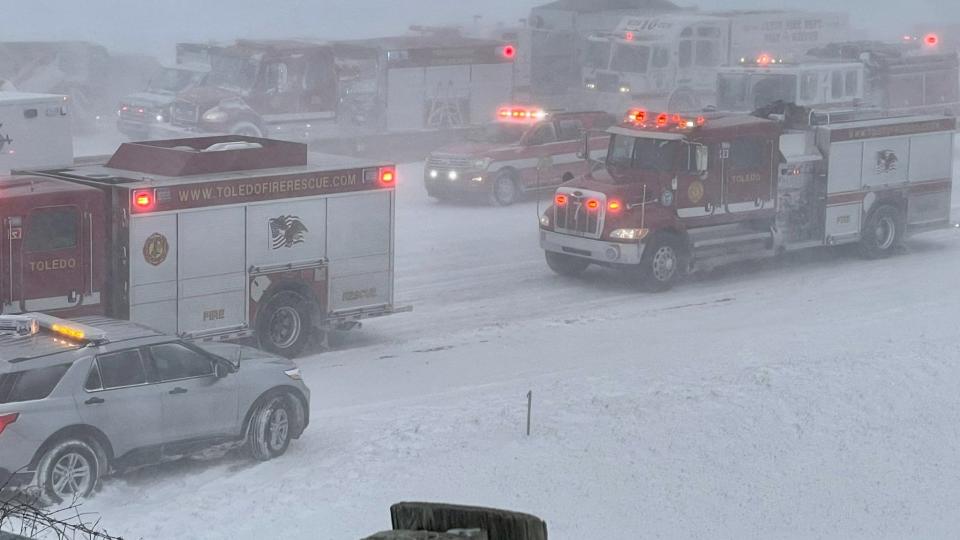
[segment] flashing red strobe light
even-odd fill
[[[394,185],[396,178],[396,172],[394,168],[390,167],[384,167],[379,169],[379,179],[381,184],[387,186]]]
[[[152,190],[138,190],[133,192],[133,205],[135,211],[147,211],[152,210],[155,204],[155,198]]]
[[[591,211],[595,211],[599,209],[600,205],[599,201],[595,199],[589,199],[586,203],[587,209]]]
[[[554,201],[557,207],[563,207],[567,205],[568,199],[566,195],[562,194],[557,194]]]
[[[511,59],[515,58],[517,50],[515,46],[511,44],[507,44],[502,48],[501,53],[503,57],[507,59]]]
[[[930,33],[924,36],[924,43],[929,46],[935,46],[939,44],[939,36],[934,33]]]

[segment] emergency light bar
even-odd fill
[[[749,59],[745,57],[740,57],[740,64],[749,65],[767,66],[771,65],[784,64],[784,60],[781,58],[777,58],[768,54],[762,54],[753,59]]]
[[[534,108],[512,107],[503,107],[498,110],[497,116],[500,121],[527,121],[531,120],[536,121],[546,118],[547,112],[542,109]]]
[[[684,117],[678,113],[673,114],[662,112],[652,116],[645,109],[630,109],[627,113],[624,122],[638,126],[646,127],[651,117],[653,118],[653,125],[658,128],[664,128],[672,126],[683,129],[687,129],[704,126],[707,119],[703,116],[698,116],[692,119]]]
[[[18,336],[32,336],[38,334],[42,329],[72,341],[82,342],[101,343],[106,341],[106,335],[102,330],[79,323],[39,313],[30,313],[22,315],[0,315],[0,333],[14,334]]]

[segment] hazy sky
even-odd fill
[[[470,23],[474,14],[485,14],[485,21],[513,23],[528,13],[531,6],[541,4],[548,0],[0,0],[2,40],[27,40],[80,39],[99,42],[113,49],[125,49],[171,56],[174,42],[188,40],[228,40],[240,37],[308,36],[322,38],[364,37],[401,33],[412,24]],[[851,12],[851,22],[858,27],[882,27],[885,33],[896,36],[924,21],[952,21],[960,24],[960,3],[955,0],[847,0],[811,0],[806,6],[816,9],[845,9]],[[780,0],[681,0],[683,5],[698,5],[704,9],[765,7],[799,9],[800,3]]]

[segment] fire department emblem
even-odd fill
[[[271,241],[271,249],[275,250],[283,248],[290,248],[305,241],[305,233],[309,232],[307,228],[298,216],[286,215],[282,215],[268,220],[268,225]]]
[[[7,145],[12,144],[13,140],[6,134],[0,131],[0,152],[2,152]],[[1,130],[4,124],[0,123],[0,128]]]
[[[876,172],[880,174],[884,174],[893,172],[897,170],[898,158],[894,150],[882,150],[877,152],[876,157]]]
[[[698,180],[692,182],[688,188],[687,193],[689,201],[693,204],[697,204],[701,202],[703,198],[704,194],[704,186],[702,182]]]
[[[153,233],[146,240],[143,247],[143,253],[145,261],[151,265],[158,266],[165,261],[169,252],[169,244],[167,239],[163,234],[157,233]]]

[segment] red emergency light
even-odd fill
[[[383,167],[379,169],[379,180],[382,185],[387,186],[391,186],[395,184],[396,178],[396,170],[392,167]]]
[[[563,207],[567,205],[568,200],[567,196],[563,194],[557,194],[554,199],[555,205],[559,207]]]
[[[634,32],[630,31],[626,31],[624,35],[624,39],[627,41],[633,41],[635,37]]]
[[[153,190],[135,190],[132,196],[134,211],[149,211],[153,209],[155,205],[155,198]]]
[[[924,38],[924,43],[928,46],[935,46],[939,44],[939,36],[934,33],[930,33],[926,35],[925,34]]]
[[[503,107],[498,110],[498,119],[505,121],[518,121],[541,120],[546,117],[546,112],[541,109],[516,107]]]
[[[672,113],[661,112],[654,116],[654,125],[658,128],[664,128],[673,125],[679,128],[686,129],[697,127],[703,127],[706,123],[706,119],[703,115],[690,119],[678,113]],[[626,116],[625,122],[634,124],[640,126],[645,126],[651,114],[642,109],[630,109]]]
[[[598,210],[600,206],[600,202],[596,199],[590,199],[586,202],[586,206],[589,211],[594,211]]]
[[[639,124],[645,123],[647,118],[647,112],[642,109],[630,109],[627,114],[627,122]]]
[[[504,58],[509,59],[514,59],[517,52],[516,47],[512,44],[508,44],[503,46],[501,50],[501,54]]]

